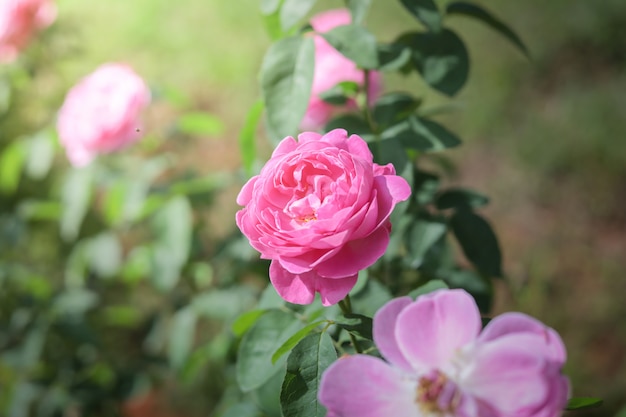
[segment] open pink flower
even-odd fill
[[[341,82],[348,81],[355,82],[362,86],[364,82],[364,71],[357,68],[356,64],[351,61],[335,49],[320,35],[314,35],[315,47],[315,67],[311,95],[306,113],[299,127],[303,130],[317,130],[323,127],[340,108],[325,102],[318,95],[328,90]],[[311,25],[317,33],[325,33],[338,26],[351,24],[351,15],[347,9],[335,9],[318,14],[311,19]],[[379,72],[370,71],[369,92],[370,102],[374,101],[381,91],[381,78]],[[351,99],[345,106],[349,109],[356,109],[356,103]]]
[[[50,25],[56,19],[56,8],[54,2],[50,0],[0,0],[0,63],[7,63],[16,59],[20,51],[28,44],[35,33],[40,30]]]
[[[95,72],[83,79],[69,91],[59,112],[57,126],[60,140],[71,163],[76,166],[86,165],[98,154],[112,152],[132,143],[142,136],[140,118],[142,112],[150,101],[150,91],[142,79],[127,65],[111,63],[100,66]]]
[[[288,302],[306,304],[313,302],[316,292],[320,293],[324,305],[336,304],[350,291],[356,282],[358,272],[373,264],[387,249],[391,225],[389,217],[396,203],[408,198],[411,188],[402,177],[397,176],[391,164],[383,166],[375,164],[366,143],[357,135],[348,136],[346,130],[336,129],[324,135],[308,132],[300,134],[297,141],[290,136],[282,140],[259,175],[252,178],[245,184],[237,198],[237,203],[245,207],[236,214],[237,225],[264,259],[271,259],[270,279],[279,294]]]
[[[425,417],[430,416],[491,417],[557,417],[566,404],[569,390],[568,379],[560,373],[566,358],[565,348],[558,334],[535,319],[520,313],[506,313],[493,319],[481,333],[481,321],[478,309],[472,297],[463,290],[441,290],[420,297],[415,301],[408,297],[394,299],[381,308],[374,317],[374,341],[387,362],[371,356],[355,355],[337,361],[327,369],[322,378],[319,399],[333,417]]]

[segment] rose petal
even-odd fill
[[[440,290],[418,297],[414,303],[404,309],[398,316],[395,331],[397,343],[402,353],[415,370],[443,369],[454,356],[457,350],[476,338],[481,328],[481,322],[479,312],[474,300],[465,290]]]
[[[414,301],[409,297],[400,297],[389,302],[377,311],[373,320],[373,336],[375,344],[384,358],[393,365],[408,372],[412,372],[412,367],[401,352],[397,344],[395,333],[397,318],[401,311]]]
[[[335,279],[318,277],[316,281],[316,290],[320,293],[322,304],[326,306],[334,305],[343,299],[350,292],[357,282],[358,274],[344,278]]]
[[[288,302],[296,304],[309,304],[313,302],[315,297],[315,279],[318,275],[314,272],[310,272],[299,274],[292,274],[282,267],[279,262],[274,260],[270,265],[269,274],[271,282],[280,296]]]
[[[415,383],[405,377],[399,372],[380,359],[364,355],[356,355],[340,359],[332,364],[322,375],[319,393],[319,402],[328,409],[329,414],[344,417],[415,417],[420,415],[418,407],[414,401],[415,393]]]

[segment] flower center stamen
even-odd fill
[[[416,402],[424,414],[444,414],[453,413],[457,406],[460,400],[460,391],[455,383],[449,380],[447,376],[438,370],[435,370],[427,375],[420,378],[416,390]]]

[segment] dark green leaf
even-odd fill
[[[314,5],[317,0],[284,0],[280,12],[280,19],[282,30],[286,32],[290,29],[308,13]]]
[[[502,272],[501,268],[502,258],[498,241],[496,236],[490,225],[484,218],[469,210],[462,209],[455,212],[452,216],[450,222],[452,229],[464,252],[468,259],[481,273],[491,277],[502,277]]]
[[[379,69],[382,71],[396,71],[405,68],[411,59],[412,53],[411,49],[406,45],[395,43],[390,44],[378,44],[378,53]]]
[[[371,318],[360,314],[347,314],[343,317],[339,317],[335,322],[338,326],[356,335],[369,340],[373,340],[372,329],[373,322]]]
[[[319,98],[330,104],[337,105],[345,105],[349,98],[354,98],[358,92],[359,88],[358,84],[354,82],[347,82],[342,82],[336,85],[330,89],[322,92],[319,94]]]
[[[390,300],[392,297],[389,289],[376,280],[372,279],[368,279],[362,290],[350,297],[352,305],[354,311],[358,311],[365,316],[373,317],[377,310]]]
[[[350,134],[355,134],[367,141],[373,138],[372,132],[367,122],[359,116],[354,114],[349,114],[345,115],[342,115],[335,118],[328,122],[324,129],[327,132],[338,128],[345,129]]]
[[[89,167],[78,169],[73,169],[68,172],[62,187],[62,193],[61,198],[63,211],[60,223],[61,235],[66,240],[74,240],[77,236],[84,217],[87,213],[92,191],[91,189],[93,172]]]
[[[476,4],[465,2],[454,2],[447,5],[446,12],[449,15],[457,14],[472,17],[481,21],[500,33],[519,48],[523,52],[525,56],[530,57],[527,48],[517,34],[504,23],[489,12]]]
[[[384,130],[381,135],[381,140],[388,140],[392,139],[399,140],[407,149],[415,149],[421,151],[439,151],[457,146],[461,143],[460,139],[441,125],[431,120],[418,118],[417,116],[410,116],[405,120]]]
[[[426,294],[442,289],[449,289],[448,285],[442,280],[432,280],[413,290],[407,295],[414,299],[420,296]]]
[[[395,168],[397,172],[402,172],[410,161],[409,157],[400,140],[396,139],[388,139],[383,142],[379,141],[369,142],[368,145],[374,157],[375,162],[381,165],[385,165],[391,163]]]
[[[589,397],[574,397],[570,398],[566,406],[565,410],[577,410],[587,408],[591,408],[600,406],[603,402],[603,400],[599,398]]]
[[[419,205],[425,205],[430,203],[433,201],[440,184],[439,176],[426,172],[415,169],[414,174],[415,181],[413,197]]]
[[[182,132],[189,135],[213,136],[222,134],[225,128],[223,122],[215,116],[211,114],[203,112],[195,112],[182,115],[177,122],[177,128]]]
[[[432,0],[401,0],[401,2],[405,7],[408,10],[421,22],[432,31],[439,31],[441,28],[441,23],[442,17],[434,1]]]
[[[331,338],[327,332],[311,334],[302,340],[293,350],[289,357],[287,364],[287,369],[280,396],[282,410],[284,417],[324,417],[326,413],[325,409],[317,400],[320,383],[323,372],[338,358]]]
[[[417,99],[409,94],[401,92],[394,92],[383,95],[377,100],[373,109],[373,117],[375,121],[379,126],[386,127],[405,118],[414,113],[421,103],[421,100]]]
[[[326,321],[322,320],[310,324],[301,329],[296,332],[275,351],[271,358],[273,365],[281,357],[285,354],[289,352],[305,337],[321,324]]]
[[[177,370],[182,367],[192,350],[195,337],[195,331],[197,316],[195,312],[192,308],[187,307],[177,311],[172,318],[168,339],[168,346],[167,350],[169,363]]]
[[[472,270],[454,268],[454,269],[446,271],[441,277],[451,288],[462,288],[471,294],[474,298],[481,312],[487,315],[490,311],[493,303],[493,285],[490,279],[484,277]]]
[[[243,167],[248,176],[252,176],[254,163],[256,156],[256,144],[255,140],[256,136],[256,130],[260,119],[264,109],[264,104],[262,100],[258,100],[250,109],[247,115],[242,129],[239,136],[239,144]]]
[[[314,66],[314,45],[312,37],[289,37],[274,43],[269,49],[264,58],[261,70],[261,81],[263,98],[266,105],[268,129],[273,140],[278,140],[296,133],[307,108],[311,90]]]
[[[273,354],[292,334],[300,328],[300,323],[292,314],[278,310],[272,310],[263,315],[244,336],[240,344],[236,366],[236,375],[239,386],[245,392],[258,388],[274,375],[285,363],[286,357],[282,357],[273,365],[271,359]]]
[[[369,8],[372,0],[345,0],[346,6],[349,10],[351,14],[352,19],[352,23],[356,24],[360,24],[362,23]]]
[[[440,239],[444,236],[447,230],[447,225],[444,223],[435,219],[417,218],[409,227],[407,238],[407,247],[408,253],[406,259],[411,268],[419,268],[422,264],[427,253],[432,246]]]
[[[438,195],[436,199],[436,205],[439,210],[442,210],[454,208],[469,208],[473,209],[481,207],[489,203],[489,198],[472,190],[460,188],[453,188],[445,191]]]
[[[376,39],[374,35],[362,26],[351,24],[336,27],[322,35],[332,46],[349,59],[356,63],[358,67],[365,69],[376,69],[378,66],[378,52]]]
[[[415,66],[422,76],[427,84],[439,91],[450,96],[455,95],[466,83],[469,73],[469,55],[463,42],[454,32],[448,29],[436,33],[414,33],[406,35],[402,38],[402,42],[409,45],[413,53],[412,57]]]

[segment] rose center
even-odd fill
[[[437,370],[435,370],[419,379],[416,391],[416,402],[424,414],[434,414],[439,415],[453,413],[455,410],[460,400],[460,392],[456,384],[452,381],[444,374]]]

